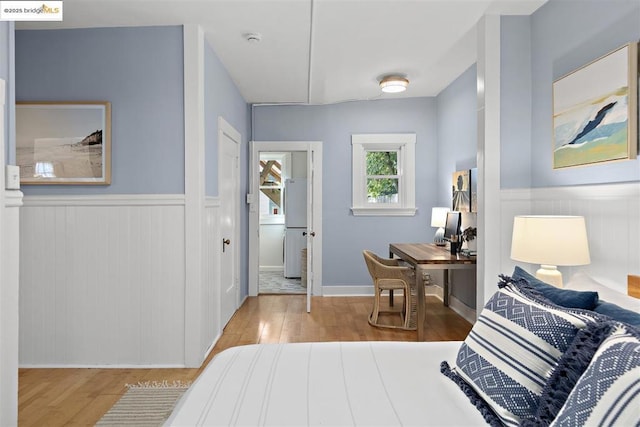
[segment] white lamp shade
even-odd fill
[[[446,223],[447,212],[449,212],[449,207],[433,207],[431,217],[431,227],[445,227]]]
[[[548,216],[518,216],[514,217],[511,251],[511,258],[518,261],[555,266],[566,266],[585,265],[590,263],[590,259],[586,228],[584,217],[578,216]]]

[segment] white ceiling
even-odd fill
[[[248,103],[302,103],[319,104],[387,97],[435,96],[476,61],[475,25],[484,14],[530,15],[547,0],[125,0],[63,0],[63,23],[42,22],[18,23],[17,29],[74,28],[193,24],[201,24],[209,42]],[[408,91],[398,95],[381,94],[377,82],[381,76],[390,73],[406,75],[410,81]],[[243,36],[248,33],[262,34],[262,42],[250,44]]]

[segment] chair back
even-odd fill
[[[376,267],[379,263],[376,258],[378,257],[372,252],[368,250],[363,250],[363,254],[369,273],[374,281],[375,283],[377,275],[376,272]]]

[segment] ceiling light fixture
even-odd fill
[[[382,91],[386,93],[397,93],[405,91],[409,83],[408,79],[402,76],[396,75],[390,75],[381,79],[379,83]]]
[[[262,35],[258,33],[247,33],[243,35],[246,41],[252,44],[254,44],[259,43],[262,39]]]

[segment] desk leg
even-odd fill
[[[417,341],[425,341],[425,330],[424,326],[426,305],[425,304],[425,290],[424,285],[422,279],[422,270],[418,264],[415,269],[415,273],[417,301],[417,305],[416,309],[417,313],[416,325],[417,329]]]
[[[445,269],[444,271],[443,269],[443,305],[445,306],[449,306],[449,277],[450,271],[449,269]]]
[[[395,290],[391,289],[389,291],[389,306],[392,307],[394,306],[394,291]],[[394,255],[390,250],[389,254],[389,258],[392,259],[394,258]]]

